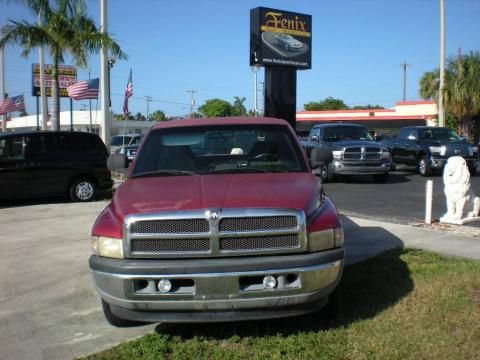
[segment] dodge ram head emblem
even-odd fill
[[[219,215],[218,211],[207,211],[207,216],[210,220],[214,220],[218,219]]]
[[[362,147],[361,150],[361,160],[364,160],[365,159],[365,155],[366,151],[365,147]]]

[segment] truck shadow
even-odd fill
[[[256,321],[208,324],[158,324],[154,330],[159,333],[165,333],[187,339],[195,337],[207,337],[217,339],[224,339],[234,336],[247,337],[261,337],[280,334],[286,336],[302,332],[317,331],[346,326],[360,320],[372,318],[381,312],[396,304],[413,290],[414,284],[407,266],[400,256],[405,252],[402,241],[394,235],[380,227],[360,227],[344,216],[342,220],[345,231],[345,243],[347,254],[347,263],[338,290],[338,299],[335,314],[329,313],[325,310],[310,314],[290,318]]]
[[[373,179],[371,175],[343,175],[335,178],[334,183],[365,183],[371,184],[374,183]],[[404,183],[412,180],[408,178],[413,174],[409,174],[404,172],[390,172],[388,180],[387,179],[386,184],[391,184]],[[383,184],[378,184],[381,185]]]

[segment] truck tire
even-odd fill
[[[389,172],[382,174],[377,174],[373,175],[373,179],[375,183],[385,183],[387,182],[389,177]]]
[[[325,165],[320,168],[320,178],[322,183],[333,182],[335,179],[335,174],[331,171],[329,170],[328,165]]]
[[[108,323],[113,326],[118,327],[129,327],[141,324],[141,323],[121,318],[115,315],[111,312],[110,305],[107,303],[102,299],[102,307],[104,315]]]
[[[477,167],[475,166],[469,166],[469,171],[471,176],[475,176],[477,173]]]
[[[421,176],[427,177],[431,175],[432,172],[429,160],[428,160],[427,156],[421,156],[418,162],[418,170]]]
[[[96,186],[93,180],[85,177],[81,177],[83,178],[78,178],[74,179],[69,188],[69,196],[72,201],[77,202],[86,202],[90,201],[94,199],[97,191]]]

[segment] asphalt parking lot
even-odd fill
[[[388,182],[384,184],[375,184],[369,176],[362,177],[356,176],[341,178],[332,183],[324,184],[327,193],[342,214],[352,216],[375,220],[406,224],[425,219],[425,189],[427,180],[433,180],[433,206],[432,213],[433,219],[439,219],[446,211],[446,202],[442,176],[438,174],[430,177],[422,177],[410,168],[400,167],[400,169],[391,173]],[[480,196],[480,175],[471,177],[472,188],[476,194]]]

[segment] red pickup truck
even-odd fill
[[[101,297],[105,317],[112,325],[123,326],[131,322],[209,322],[243,320],[292,316],[315,311],[325,306],[340,280],[344,263],[343,232],[337,211],[312,173],[309,163],[293,129],[285,121],[271,118],[218,118],[169,121],[155,125],[144,138],[135,159],[129,167],[127,179],[116,191],[111,202],[98,217],[92,229],[92,255],[89,262],[96,287]],[[314,168],[331,161],[331,151],[319,148],[312,151],[311,162]],[[126,159],[120,154],[110,156],[110,168],[125,166]]]

